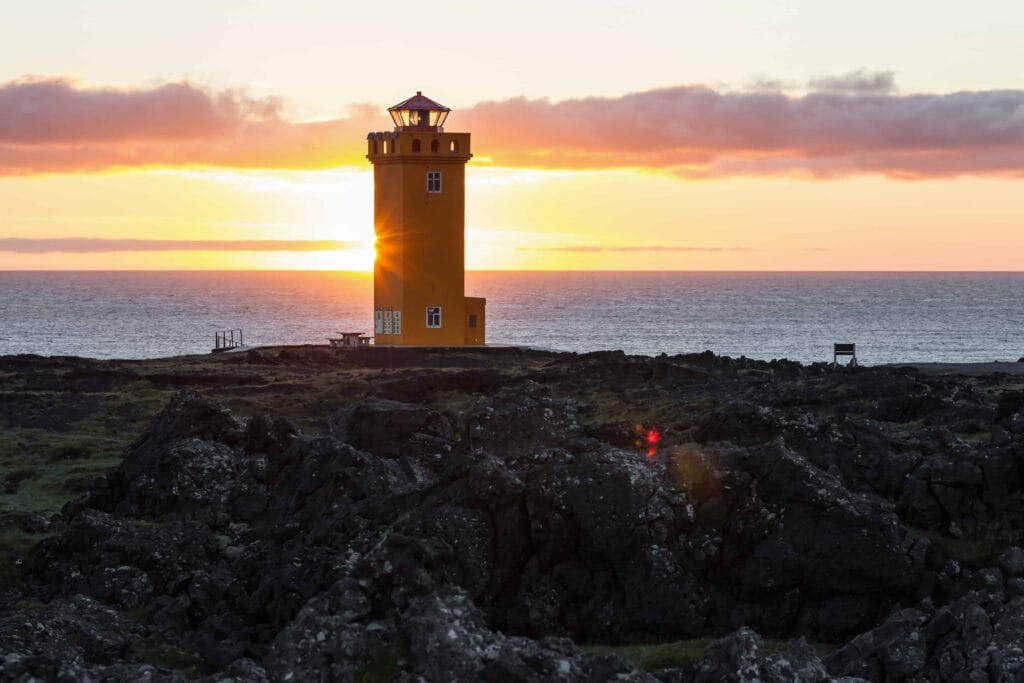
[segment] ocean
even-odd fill
[[[708,349],[720,354],[764,359],[785,358],[806,362],[830,360],[833,342],[856,342],[860,363],[1017,361],[1024,353],[1024,273],[799,273],[643,272],[467,272],[467,295],[487,297],[487,330],[490,343],[531,345],[578,352],[613,349],[639,354],[699,352]],[[372,284],[369,274],[337,272],[221,272],[0,272],[0,354],[72,355],[99,358],[149,358],[210,351],[216,329],[243,328],[247,345],[321,343],[340,330],[372,332]]]

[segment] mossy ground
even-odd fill
[[[130,644],[125,658],[129,661],[149,664],[157,667],[174,670],[190,678],[198,677],[203,665],[202,659],[196,654],[171,645],[155,636],[148,637],[135,640]]]
[[[399,671],[398,661],[394,655],[383,655],[370,662],[358,672],[356,673],[355,678],[356,683],[385,683],[391,680]]]
[[[20,530],[11,523],[11,515],[30,513],[48,518],[88,488],[93,481],[118,465],[129,447],[178,390],[198,390],[223,404],[238,416],[247,417],[261,411],[287,417],[305,431],[320,433],[341,408],[359,403],[373,384],[421,371],[412,367],[381,368],[361,366],[348,361],[346,354],[321,347],[287,347],[283,349],[265,349],[253,354],[202,355],[135,361],[95,361],[74,358],[0,357],[0,587],[18,581],[22,555],[44,535]],[[480,364],[480,357],[448,351],[434,358],[425,354],[426,365],[455,368]],[[433,400],[440,408],[446,401],[462,407],[473,399],[454,391]],[[522,366],[536,368],[541,362],[525,361]]]
[[[6,424],[0,427],[0,514],[13,511],[32,512],[47,515],[58,511],[63,504],[80,493],[91,476],[104,473],[119,462],[126,448],[141,432],[166,401],[166,394],[130,385],[122,392],[99,395],[92,410],[58,429],[48,429],[44,427]]]
[[[596,656],[616,655],[646,671],[655,671],[661,669],[681,667],[695,663],[701,659],[712,640],[708,639],[693,639],[666,643],[619,645],[588,645],[581,648],[585,653]],[[793,644],[789,641],[779,640],[764,640],[764,652],[775,653],[785,651]],[[816,643],[815,648],[822,657],[831,650],[832,646]]]
[[[965,568],[976,569],[995,566],[999,556],[1007,547],[1013,544],[1013,540],[987,536],[967,538],[956,538],[941,534],[933,530],[907,526],[908,533],[915,538],[926,538],[929,542],[928,552],[926,560],[928,567],[939,571],[948,561],[953,560]]]

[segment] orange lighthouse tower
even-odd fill
[[[389,109],[395,125],[393,131],[369,133],[367,157],[374,167],[374,221],[377,253],[374,268],[374,331],[376,344],[438,346],[484,345],[485,341],[485,299],[465,296],[464,234],[465,230],[465,165],[471,157],[469,133],[448,133],[442,128],[450,110],[419,93]]]

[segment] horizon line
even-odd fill
[[[1024,274],[1024,269],[811,269],[604,269],[466,269],[465,273],[621,273],[644,274],[669,273],[731,273],[754,274],[908,274],[912,273],[931,274]],[[265,269],[243,268],[163,268],[151,269],[135,268],[55,269],[15,268],[11,269],[0,269],[0,274],[25,273],[234,273],[341,273],[373,277],[373,270],[329,269]]]

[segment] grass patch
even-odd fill
[[[308,432],[320,432],[335,413],[341,408],[358,403],[366,393],[368,372],[361,370],[326,370],[306,369],[306,376],[286,376],[259,388],[229,386],[213,388],[207,394],[221,403],[237,416],[251,416],[261,411],[286,417],[302,430]]]
[[[615,646],[601,645],[592,645],[582,646],[581,650],[586,654],[593,656],[616,655],[645,671],[655,671],[661,669],[681,667],[694,664],[702,658],[707,648],[714,641],[710,639],[692,639],[667,643],[620,645]],[[764,639],[762,652],[766,654],[774,654],[786,651],[792,646],[792,641]],[[820,656],[828,654],[834,647],[825,644],[813,644]]]
[[[199,676],[203,661],[197,654],[171,645],[154,636],[149,636],[131,642],[128,648],[127,659],[131,661],[149,664],[157,667],[168,668],[182,673],[191,679]]]
[[[39,513],[48,516],[59,511],[66,502],[77,495],[76,489],[65,484],[68,480],[105,473],[120,462],[125,449],[134,435],[115,437],[78,433],[50,432],[38,429],[0,429],[0,479],[5,485],[0,488],[0,513],[16,511]]]
[[[644,388],[640,390],[634,389],[618,392],[606,389],[576,392],[570,395],[579,404],[579,413],[582,423],[590,425],[598,425],[610,422],[631,421],[640,423],[655,422],[667,423],[686,404],[673,402],[667,393],[656,388]]]
[[[909,535],[915,538],[923,538],[929,541],[926,563],[929,569],[939,570],[951,559],[970,569],[979,569],[996,565],[999,555],[1011,544],[1007,540],[994,537],[985,537],[957,539],[932,530],[908,526],[906,528]]]
[[[965,442],[973,446],[985,446],[991,443],[992,439],[992,432],[983,430],[971,433],[960,432],[956,433],[956,436]]]
[[[469,394],[457,391],[441,391],[434,394],[431,401],[432,408],[440,412],[450,410],[458,412],[466,412],[473,408],[480,398],[480,394]]]
[[[638,667],[646,671],[678,667],[700,661],[707,647],[713,641],[706,639],[696,639],[668,643],[623,645],[619,646],[593,645],[581,647],[584,653],[594,656],[616,655]]]
[[[104,474],[120,463],[126,450],[166,403],[168,394],[137,383],[126,387],[124,393],[100,393],[90,404],[93,408],[91,413],[75,415],[78,419],[58,430],[35,426],[9,426],[0,428],[0,516],[7,512],[31,512],[48,516],[58,512],[70,500],[77,497],[90,478]]]
[[[11,558],[5,553],[0,552],[0,590],[7,589],[17,589],[24,585],[24,580],[21,567],[15,565]]]
[[[398,662],[397,658],[391,654],[386,654],[378,657],[367,664],[360,671],[356,673],[354,680],[357,683],[386,683],[392,679],[399,671]]]
[[[0,546],[0,589],[21,587],[24,582],[24,568],[23,559],[28,552],[36,543],[45,538],[47,534],[36,534],[22,531],[14,527],[6,520],[0,516]]]

